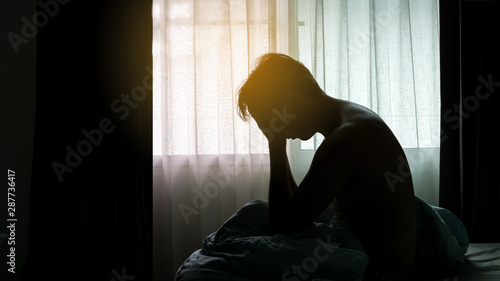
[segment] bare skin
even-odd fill
[[[369,109],[354,103],[330,97],[323,93],[314,97],[305,97],[289,92],[283,107],[289,117],[293,116],[281,130],[268,137],[271,163],[271,174],[269,190],[269,201],[271,228],[274,233],[280,232],[286,234],[296,232],[310,225],[336,197],[340,203],[351,228],[367,252],[371,260],[385,262],[389,260],[413,267],[415,251],[415,210],[414,193],[411,176],[404,177],[403,181],[391,182],[386,176],[388,172],[398,175],[402,166],[408,167],[403,150],[392,132],[380,117]],[[291,172],[286,153],[286,138],[310,139],[317,131],[326,138],[316,152],[308,172],[298,186]],[[270,108],[249,107],[249,111],[263,132],[268,132],[272,116]]]

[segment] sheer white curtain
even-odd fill
[[[154,196],[153,200],[155,280],[170,280],[180,265],[192,252],[200,247],[203,240],[241,206],[253,199],[267,199],[269,170],[266,140],[254,122],[246,123],[240,120],[236,112],[235,92],[252,68],[251,62],[261,54],[269,52],[289,53],[309,67],[325,91],[332,96],[353,101],[371,108],[384,118],[406,149],[417,188],[416,193],[433,204],[437,198],[439,139],[439,57],[438,0],[338,0],[334,1],[284,0],[154,0],[153,4],[154,140]],[[301,155],[315,152],[300,149],[296,142],[291,144],[292,164],[298,181],[308,168]]]
[[[269,168],[267,140],[254,122],[245,123],[238,116],[236,108],[236,94],[238,87],[248,75],[254,59],[267,52],[282,52],[281,27],[280,9],[285,9],[275,0],[170,0],[166,1],[156,0],[153,5],[154,35],[153,49],[154,93],[154,131],[155,137],[154,156],[154,214],[155,274],[159,279],[170,280],[179,266],[194,250],[198,249],[206,236],[215,230],[238,209],[253,199],[267,199]]]
[[[297,37],[296,44],[291,46],[291,52],[310,69],[327,94],[361,104],[378,113],[388,124],[402,145],[409,160],[415,187],[415,193],[430,203],[438,204],[440,127],[440,85],[438,0],[342,0],[322,1],[296,0],[291,22],[296,22],[294,33]],[[310,159],[305,151],[300,149],[301,145],[296,145],[295,170],[298,176],[302,175],[307,164],[302,158]],[[400,180],[399,176],[405,177],[404,171],[401,175],[395,172],[393,180]]]

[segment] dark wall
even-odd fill
[[[151,198],[152,194],[152,112],[151,1],[75,1],[30,1],[17,5],[12,13],[2,8],[2,15],[9,14],[9,22],[14,20],[13,29],[22,35],[23,22],[21,18],[26,15],[25,38],[32,37],[27,44],[19,44],[19,55],[9,55],[8,63],[13,66],[12,72],[2,69],[2,100],[5,92],[10,101],[5,107],[26,126],[13,130],[14,124],[7,128],[14,133],[6,140],[28,150],[24,154],[2,148],[2,152],[9,161],[8,165],[14,166],[19,162],[29,172],[29,161],[24,162],[18,157],[31,158],[29,134],[34,132],[32,175],[18,176],[17,183],[30,190],[28,202],[19,200],[19,211],[29,212],[29,232],[24,229],[17,230],[18,237],[29,234],[28,242],[18,246],[19,250],[27,248],[27,262],[24,267],[18,262],[19,280],[35,280],[46,277],[57,280],[152,280]],[[12,44],[7,41],[8,52],[13,53]],[[36,115],[33,108],[36,89]],[[36,8],[39,16],[33,20]],[[2,64],[5,48],[2,44]],[[33,74],[36,62],[36,80]]]
[[[0,203],[0,280],[18,280],[19,272],[26,262],[28,248],[29,206],[29,200],[35,114],[35,100],[36,37],[24,38],[18,46],[16,36],[22,37],[23,17],[32,17],[36,10],[36,1],[0,1],[0,122],[0,168],[1,174]],[[15,274],[7,271],[10,267],[7,263],[14,252]],[[11,199],[12,212],[13,216],[9,216],[7,197]],[[8,180],[8,169],[15,171],[12,181]],[[14,224],[14,228],[5,228],[12,223]],[[9,190],[8,183],[14,186]],[[7,221],[7,219],[14,219],[17,221]],[[10,250],[14,246],[14,251]]]

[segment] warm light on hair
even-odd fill
[[[282,102],[283,96],[288,90],[300,95],[314,95],[323,92],[311,73],[301,62],[295,60],[287,55],[275,53],[269,53],[261,56],[254,62],[256,66],[244,83],[239,89],[237,95],[239,116],[246,122],[250,116],[248,108],[259,104],[273,107]]]

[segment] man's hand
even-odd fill
[[[279,135],[275,135],[271,138],[268,138],[270,152],[272,151],[270,150],[283,149],[283,147],[286,151],[286,139],[283,134]]]
[[[267,105],[260,105],[259,107],[249,108],[250,113],[257,124],[270,143],[275,142],[282,144],[286,142],[286,138],[289,137],[289,133],[287,133],[289,130],[288,126],[290,126],[291,120],[295,118],[297,114],[292,114],[287,111],[285,105],[281,111],[275,107],[271,107]]]

